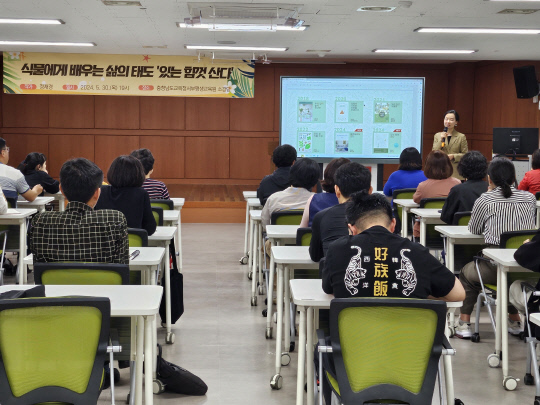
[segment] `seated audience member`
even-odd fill
[[[389,177],[383,189],[384,195],[391,197],[395,190],[410,188],[417,188],[418,184],[428,179],[427,178],[422,170],[422,159],[420,154],[416,148],[412,147],[407,147],[401,153],[400,158],[400,162],[398,170],[392,173]]]
[[[296,149],[290,145],[287,144],[278,146],[273,152],[272,160],[277,169],[271,174],[264,177],[261,182],[257,191],[257,198],[259,198],[261,205],[264,207],[268,198],[275,193],[286,189],[290,185],[289,176],[291,166],[295,163],[297,156]]]
[[[0,138],[0,185],[6,198],[10,198],[17,200],[19,194],[28,201],[32,201],[43,192],[43,188],[40,184],[36,184],[34,187],[30,188],[21,172],[13,167],[7,166],[9,159],[9,147],[6,146],[6,141],[2,138]]]
[[[429,153],[427,158],[424,172],[427,178],[427,180],[420,183],[413,197],[414,203],[420,203],[421,199],[428,198],[447,197],[451,188],[462,183],[458,179],[452,177],[453,169],[451,162],[446,153],[437,150]],[[415,222],[413,229],[413,237],[420,237],[420,222]]]
[[[521,247],[518,248],[514,254],[514,258],[519,265],[535,272],[540,272],[540,256],[538,253],[540,249],[540,230],[538,230],[532,240],[526,240]],[[509,291],[509,302],[520,312],[524,314],[526,306],[532,292],[527,291],[527,301],[525,301],[522,291],[521,282],[526,280],[516,280],[511,284]],[[535,286],[536,290],[540,290],[540,282]]]
[[[319,212],[314,216],[312,227],[312,237],[309,249],[310,256],[313,261],[318,262],[325,256],[329,245],[338,238],[348,235],[348,229],[345,214],[346,203],[353,193],[364,190],[371,193],[372,189],[371,185],[371,173],[367,168],[360,164],[355,162],[351,162],[343,165],[337,170],[334,176],[335,188],[336,195],[339,201],[339,204]],[[321,262],[320,269],[325,265]]]
[[[68,201],[65,211],[61,212],[50,211],[38,212],[32,219],[31,226],[28,232],[28,245],[36,262],[61,262],[65,261],[80,262],[118,263],[127,264],[129,252],[127,226],[126,220],[123,214],[115,210],[107,210],[95,211],[94,207],[100,196],[103,173],[93,162],[83,158],[79,158],[66,161],[60,171],[61,191]]]
[[[131,156],[135,157],[142,163],[144,170],[145,176],[145,180],[142,187],[146,190],[148,194],[150,199],[170,199],[169,193],[167,188],[165,184],[159,180],[151,179],[150,177],[152,174],[155,160],[150,150],[145,148],[131,152]]]
[[[540,150],[538,149],[533,152],[532,159],[532,170],[526,172],[522,180],[519,184],[518,189],[531,192],[534,196],[535,194],[540,191]]]
[[[468,228],[471,233],[484,235],[486,244],[498,248],[500,243],[500,235],[504,232],[536,228],[536,198],[528,192],[515,190],[515,168],[511,161],[503,157],[493,159],[488,168],[488,191],[480,196],[474,204]],[[456,330],[456,336],[463,338],[472,336],[470,326],[470,316],[476,303],[477,297],[481,289],[477,270],[474,261],[465,265],[461,270],[460,277],[466,292],[466,297],[463,303],[459,323]],[[489,284],[497,284],[497,271],[495,266],[485,261],[479,261],[479,269],[483,282]],[[509,332],[513,334],[519,334],[521,328],[519,315],[514,307],[509,307],[510,315]]]
[[[45,192],[52,194],[58,193],[59,189],[59,182],[55,180],[48,174],[45,155],[38,152],[32,152],[26,156],[25,160],[18,166],[18,168],[24,176],[27,183],[31,188],[38,184],[42,186]],[[44,195],[43,191],[40,195]]]
[[[457,212],[471,211],[475,201],[482,194],[487,191],[488,187],[487,182],[483,180],[486,176],[488,164],[486,159],[479,151],[469,151],[462,157],[457,166],[458,174],[467,180],[466,181],[451,188],[442,210],[441,215],[441,219],[448,224],[452,224],[454,215]]]
[[[110,185],[105,185],[101,187],[101,195],[95,207],[96,210],[109,209],[117,210],[121,212],[125,215],[128,227],[133,228],[145,229],[150,236],[156,231],[156,222],[153,215],[148,194],[142,187],[145,179],[144,170],[140,161],[134,157],[129,155],[123,155],[116,158],[112,163],[107,174],[107,179]]]
[[[304,213],[300,227],[311,227],[314,216],[320,211],[338,204],[338,200],[335,191],[334,175],[337,169],[344,164],[349,163],[351,160],[344,158],[337,159],[333,159],[326,167],[324,173],[324,179],[320,182],[324,193],[318,193],[311,196],[304,209]]]

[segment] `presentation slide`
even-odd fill
[[[299,157],[330,159],[340,157],[359,158],[382,163],[398,159],[402,150],[407,147],[415,147],[421,152],[423,113],[424,78],[371,78],[281,77],[281,111],[280,144],[291,144],[297,149]]]

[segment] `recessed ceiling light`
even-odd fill
[[[135,6],[142,7],[142,5],[140,1],[120,0],[102,0],[102,3],[107,6]]]
[[[531,14],[536,12],[540,10],[538,9],[505,9],[500,11],[499,10],[498,14]]]
[[[402,49],[375,49],[371,52],[380,53],[389,53],[412,54],[469,54],[477,52],[477,50],[444,50],[440,49],[436,50],[432,50],[426,49],[422,50]]]
[[[525,29],[503,28],[417,28],[414,32],[427,33],[456,33],[479,34],[540,34],[540,29]]]
[[[67,46],[90,47],[97,45],[94,43],[87,43],[65,42],[57,42],[35,41],[20,41],[0,40],[0,45],[18,45],[41,46]]]
[[[254,52],[259,51],[266,52],[270,52],[274,51],[279,52],[287,51],[289,49],[286,47],[259,47],[237,46],[219,46],[197,45],[185,45],[185,49],[206,50],[213,50],[218,51],[222,50],[235,51],[252,51]]]
[[[215,24],[206,23],[196,24],[189,24],[177,22],[176,24],[178,28],[201,29],[207,29],[210,31],[239,31],[260,32],[289,31],[304,31],[308,26],[300,26],[296,27],[290,26],[271,24],[230,24],[225,23]]]
[[[376,12],[390,12],[396,9],[396,7],[378,6],[365,6],[358,8],[357,11]]]
[[[48,24],[52,25],[65,24],[63,20],[57,19],[38,19],[18,18],[0,18],[0,24]]]

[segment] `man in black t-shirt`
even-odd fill
[[[337,298],[356,297],[427,298],[437,297],[447,301],[462,301],[465,297],[465,292],[459,280],[449,270],[430,254],[427,248],[393,233],[395,225],[390,204],[385,197],[379,194],[370,195],[364,191],[352,195],[346,207],[346,217],[351,235],[343,237],[330,244],[326,258],[326,263],[322,276],[323,290]]]
[[[262,179],[258,189],[257,190],[257,197],[263,207],[270,196],[276,192],[282,191],[290,186],[290,179],[289,175],[291,167],[295,162],[297,158],[297,153],[295,148],[290,145],[287,144],[278,146],[273,152],[272,160],[277,169],[271,174],[266,176]]]

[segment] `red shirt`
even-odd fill
[[[540,191],[540,169],[537,169],[526,172],[524,177],[520,183],[518,187],[519,190],[529,191],[534,195]]]

